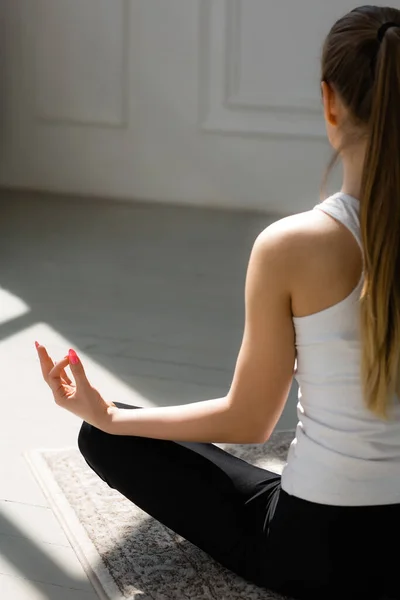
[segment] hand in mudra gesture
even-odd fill
[[[107,431],[107,427],[110,420],[110,408],[116,406],[111,402],[107,402],[90,383],[87,378],[82,364],[75,351],[70,350],[68,355],[56,363],[50,358],[45,347],[35,342],[40,362],[43,378],[50,388],[57,405],[69,411],[95,427]],[[73,380],[65,370],[69,365]]]

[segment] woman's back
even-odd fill
[[[305,233],[299,244],[299,271],[294,286],[292,308],[294,316],[293,320],[296,336],[297,364],[296,378],[300,386],[298,412],[299,422],[282,479],[282,488],[288,493],[312,502],[341,506],[379,505],[400,503],[400,402],[394,397],[390,420],[384,421],[369,410],[365,403],[360,375],[362,346],[360,332],[360,310],[359,301],[363,284],[359,202],[351,196],[339,193],[326,200],[313,211],[294,218]]]

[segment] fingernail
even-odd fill
[[[36,340],[35,343],[36,348],[38,348],[40,345]]]
[[[70,349],[69,352],[69,359],[71,364],[77,364],[79,363],[79,359],[76,353],[73,349]]]

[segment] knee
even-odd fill
[[[78,437],[78,447],[81,454],[90,468],[105,482],[112,487],[108,479],[108,474],[109,458],[112,454],[109,445],[111,436],[87,423],[88,422],[83,422]]]
[[[100,453],[108,446],[115,441],[115,437],[96,428],[84,421],[78,435],[78,446],[82,455],[87,459],[98,457]],[[140,407],[129,405],[123,403],[115,402],[116,406],[121,409],[139,409]]]
[[[78,447],[82,455],[86,458],[90,451],[92,444],[91,428],[92,428],[89,424],[84,421],[80,429],[78,436]]]
[[[97,458],[98,459],[107,454],[107,450],[112,446],[114,447],[121,439],[121,437],[112,435],[104,432],[84,421],[78,435],[78,448],[85,459],[93,464]],[[121,403],[115,401],[115,405],[119,408],[124,409],[137,409],[142,408]]]
[[[98,458],[101,450],[104,446],[104,440],[100,438],[106,436],[106,434],[100,430],[85,422],[83,422],[78,435],[78,447],[83,457],[87,460],[92,463],[96,462],[96,458]]]

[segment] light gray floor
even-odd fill
[[[0,432],[0,597],[9,600],[87,600],[96,598],[86,576],[25,463],[22,452],[28,448],[69,446],[75,444],[79,423],[70,415],[55,407],[40,376],[34,348],[35,338],[47,345],[56,358],[61,358],[72,345],[84,359],[90,379],[109,399],[150,406],[183,403],[223,396],[228,391],[243,330],[243,293],[245,272],[252,244],[259,231],[276,219],[259,214],[217,211],[157,205],[112,203],[3,191],[0,195],[0,354],[2,382]],[[295,398],[297,390],[295,384],[278,428],[286,429],[295,426]]]

